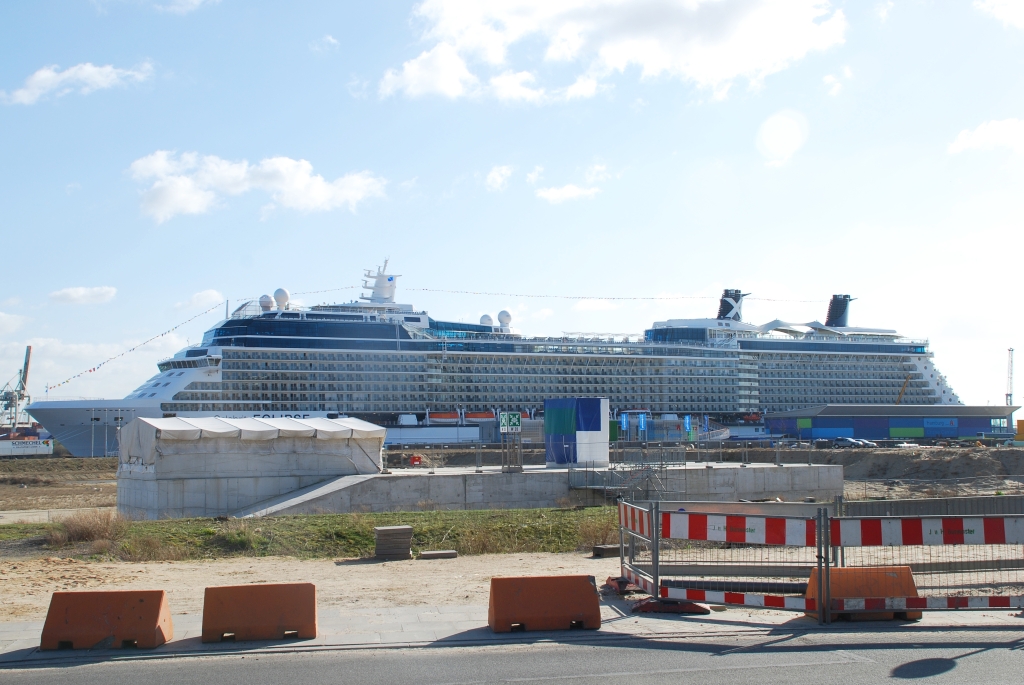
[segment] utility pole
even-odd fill
[[[1013,403],[1013,358],[1014,348],[1008,348],[1007,384],[1005,397],[1007,406],[1011,406]]]

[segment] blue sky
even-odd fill
[[[17,372],[26,343],[34,345],[33,395],[217,304],[286,288],[295,293],[351,288],[295,297],[307,304],[353,298],[362,270],[388,258],[400,278],[399,297],[441,318],[467,321],[508,308],[521,333],[640,332],[654,320],[713,315],[723,286],[754,293],[743,310],[747,321],[822,319],[831,293],[852,293],[851,325],[888,327],[931,342],[937,364],[966,403],[1002,403],[1007,349],[1021,342],[1017,271],[1024,203],[1024,6],[1010,0],[874,2],[696,0],[376,3],[98,0],[74,3],[7,3],[0,6],[0,216],[7,251],[5,291],[0,297],[0,383]],[[50,392],[52,396],[122,397],[155,370],[155,361],[172,354],[216,322],[223,306],[98,370]],[[517,295],[671,298],[587,301]],[[501,293],[508,295],[463,295],[412,289]]]

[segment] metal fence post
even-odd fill
[[[823,541],[822,509],[818,507],[816,518],[816,536],[817,584],[817,616],[819,625],[824,625],[824,587],[823,576],[824,572],[822,563],[823,559],[822,545]]]
[[[824,566],[824,595],[825,601],[823,607],[826,625],[831,623],[831,605],[830,582],[831,569],[830,556],[831,551],[830,528],[830,518],[827,509],[823,509],[823,517],[824,521],[823,530],[823,550],[825,555]]]
[[[625,561],[625,535],[620,521],[619,531],[619,535],[620,561],[620,574],[624,573],[623,572],[623,568]]]
[[[652,566],[653,593],[656,598],[660,598],[660,577],[659,568],[660,534],[660,504],[657,500],[650,503],[651,527],[651,544]]]

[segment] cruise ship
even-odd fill
[[[507,310],[474,324],[438,320],[410,305],[395,303],[398,275],[389,273],[385,265],[365,272],[363,285],[367,292],[357,302],[297,307],[284,289],[245,303],[205,333],[202,342],[158,363],[158,372],[121,400],[38,401],[26,410],[77,457],[117,453],[117,428],[135,417],[321,417],[354,416],[385,425],[430,425],[491,420],[499,409],[523,411],[535,418],[547,397],[608,396],[613,413],[642,411],[654,418],[700,413],[721,424],[758,420],[765,412],[788,411],[821,404],[959,404],[958,398],[934,366],[927,341],[903,338],[895,330],[849,327],[850,295],[833,295],[824,323],[774,321],[759,326],[742,320],[743,292],[725,289],[716,318],[661,320],[639,335],[565,334],[559,337],[529,337],[513,329]]]

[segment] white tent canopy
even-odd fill
[[[354,418],[325,419],[261,418],[224,419],[215,417],[193,418],[169,417],[165,418],[137,418],[123,427],[120,434],[120,457],[122,462],[152,464],[161,456],[184,453],[217,455],[240,454],[252,455],[318,454],[340,458],[351,464],[355,473],[377,473],[383,468],[381,452],[386,432],[385,428]]]

